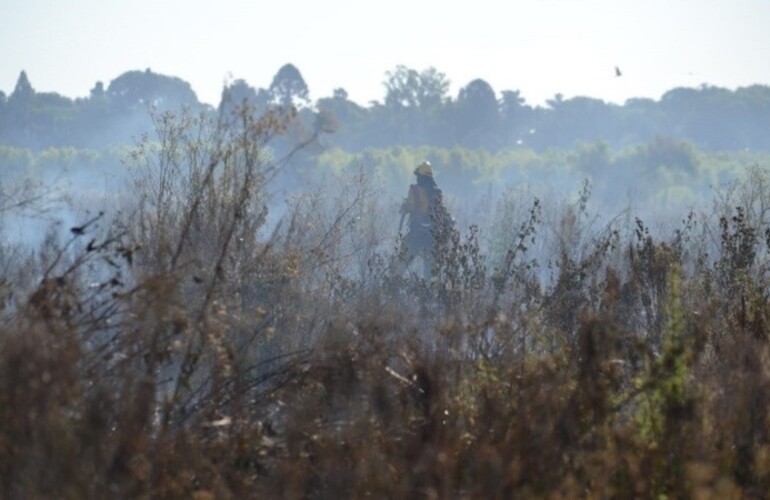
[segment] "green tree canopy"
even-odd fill
[[[459,128],[457,139],[458,143],[467,147],[494,147],[500,126],[500,117],[497,98],[495,92],[489,83],[481,79],[475,79],[460,89],[456,104],[456,111],[457,115],[456,124]]]
[[[442,105],[447,101],[450,82],[444,74],[431,67],[420,72],[399,64],[393,71],[386,72],[387,79],[384,83],[386,89],[385,106],[398,108],[405,107],[428,109]]]
[[[274,103],[287,108],[292,107],[305,107],[310,105],[309,91],[308,87],[299,70],[292,64],[287,64],[282,66],[274,77],[268,90]]]
[[[31,84],[25,71],[21,71],[16,83],[14,90],[10,97],[10,100],[20,102],[29,100],[34,96],[35,92]]]
[[[199,108],[201,105],[189,83],[179,78],[154,73],[149,68],[144,71],[127,71],[112,81],[107,90],[113,106],[122,109],[140,109],[149,106],[153,106],[159,109],[176,109],[183,106],[191,108]]]

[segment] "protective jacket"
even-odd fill
[[[446,234],[446,230],[453,225],[453,221],[443,203],[443,193],[435,184],[431,178],[418,178],[418,183],[410,185],[408,195],[401,207],[401,213],[409,216],[408,231],[405,238],[408,260],[412,259],[418,254],[422,254],[427,257],[431,256],[435,249],[437,241],[441,234]]]

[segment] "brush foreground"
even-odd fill
[[[332,498],[691,497],[704,498],[759,497],[770,493],[770,320],[768,257],[770,191],[765,172],[755,168],[749,180],[721,191],[711,213],[689,213],[669,231],[654,231],[629,213],[597,225],[589,214],[587,189],[576,202],[558,206],[534,200],[523,205],[500,203],[490,232],[453,233],[435,260],[430,281],[394,271],[394,242],[379,240],[377,194],[365,178],[353,178],[341,193],[300,196],[272,234],[258,238],[267,218],[264,191],[272,166],[260,148],[286,125],[279,115],[253,121],[244,113],[242,124],[225,130],[194,119],[161,122],[158,144],[140,145],[132,155],[136,201],[110,224],[99,215],[70,230],[69,239],[49,238],[34,255],[4,247],[0,339],[0,497],[5,498]]]

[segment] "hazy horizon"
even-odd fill
[[[382,9],[336,1],[322,5],[308,2],[263,7],[238,0],[230,0],[213,5],[202,1],[153,3],[143,0],[129,4],[110,4],[89,0],[71,4],[40,0],[30,0],[0,7],[5,26],[0,31],[0,45],[14,49],[0,60],[0,90],[10,95],[20,72],[25,69],[35,90],[83,98],[97,81],[108,83],[125,71],[148,69],[188,81],[201,102],[216,105],[225,82],[242,78],[255,87],[267,87],[280,66],[291,62],[301,71],[314,100],[331,95],[335,88],[344,87],[353,101],[363,105],[385,98],[384,74],[401,65],[420,70],[432,66],[449,77],[452,95],[474,78],[484,79],[497,91],[518,89],[529,104],[540,105],[560,92],[566,99],[578,95],[619,103],[635,96],[656,99],[671,88],[711,85],[733,89],[749,85],[770,83],[770,66],[757,63],[770,49],[770,2],[751,0],[733,2],[725,0],[633,3],[598,0],[578,3],[561,0],[516,2],[503,14],[491,0],[475,1],[473,11],[445,7],[437,2],[409,3],[399,0]],[[615,77],[616,65],[624,73]]]

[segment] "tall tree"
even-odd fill
[[[13,92],[8,99],[5,112],[7,124],[3,139],[5,143],[32,148],[44,148],[52,146],[70,145],[72,137],[72,131],[69,122],[75,114],[75,106],[72,100],[56,93],[39,93],[34,90],[25,71],[21,71]]]
[[[394,71],[386,72],[386,94],[384,106],[373,106],[372,111],[373,120],[379,124],[378,130],[382,133],[378,139],[404,145],[443,144],[449,135],[444,114],[446,103],[450,101],[448,96],[449,82],[445,75],[431,67],[419,72],[399,64]]]
[[[103,82],[97,81],[94,86],[90,91],[90,99],[103,99],[106,95]]]
[[[332,97],[321,98],[316,102],[319,113],[326,114],[336,127],[334,134],[328,139],[338,146],[350,150],[354,150],[368,146],[361,139],[362,134],[366,134],[365,119],[367,111],[356,103],[350,100],[347,92],[342,88],[338,88],[333,91]]]
[[[585,97],[576,97],[565,100],[562,94],[556,94],[554,98],[547,101],[549,108],[538,128],[536,137],[534,141],[538,147],[572,148],[576,142],[593,142],[604,139],[615,143],[618,133],[618,114],[614,105],[610,105],[601,100]]]
[[[261,113],[265,111],[270,102],[271,97],[268,91],[262,88],[258,89],[252,88],[244,79],[239,79],[226,86],[223,90],[219,106],[219,112],[224,115],[230,115],[237,107],[246,105],[253,107],[257,113]]]
[[[34,110],[33,101],[35,96],[35,92],[27,76],[26,72],[22,70],[18,78],[13,91],[7,101],[5,117],[7,122],[5,126],[3,141],[9,144],[26,147],[35,147],[36,138],[40,135],[35,119],[32,115]]]
[[[481,79],[475,79],[460,89],[456,104],[456,115],[455,126],[458,133],[457,139],[460,144],[469,147],[482,147],[493,148],[498,142],[498,137],[500,121],[497,98],[495,92],[489,83]]]
[[[6,117],[7,99],[5,92],[0,91],[0,138],[2,138],[4,129],[8,121]]]
[[[618,139],[614,146],[621,148],[650,142],[657,134],[670,133],[667,119],[665,113],[654,99],[647,98],[632,98],[627,100],[619,111],[620,121],[618,133]]]
[[[399,64],[394,71],[385,72],[387,78],[384,83],[386,91],[385,105],[389,107],[418,107],[425,110],[440,106],[447,101],[450,82],[444,74],[431,67],[420,72]]]
[[[294,107],[298,108],[309,106],[310,102],[308,87],[299,70],[292,64],[286,64],[282,66],[274,77],[268,90],[274,103],[287,108]]]
[[[532,128],[532,108],[526,104],[525,100],[521,95],[519,90],[505,90],[500,93],[499,108],[501,124],[501,129],[500,134],[502,147],[508,147],[516,145],[523,146],[527,145],[528,139],[526,132]]]
[[[27,76],[26,72],[22,70],[18,78],[13,92],[11,95],[9,100],[19,102],[27,102],[34,96],[35,92]]]
[[[196,109],[202,107],[189,83],[179,78],[159,74],[147,69],[143,71],[127,71],[112,81],[108,87],[107,92],[113,105],[120,109],[145,111],[148,106],[154,106],[162,110],[171,110],[186,107]]]

